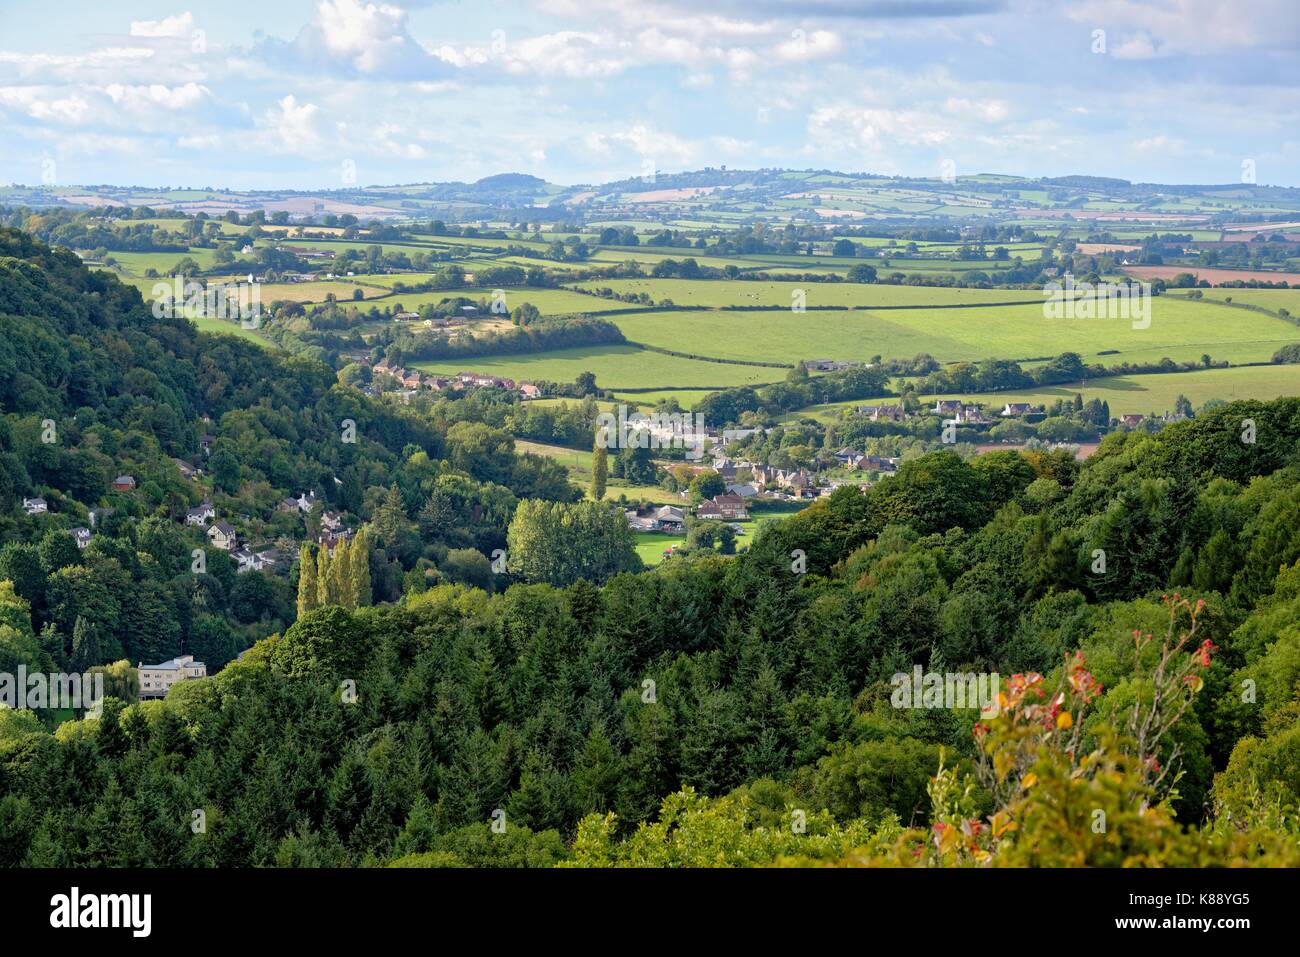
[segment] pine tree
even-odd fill
[[[305,614],[318,606],[318,588],[316,559],[307,543],[303,543],[300,550],[298,591],[297,596],[297,617],[302,618]]]
[[[591,490],[592,499],[598,502],[604,499],[608,475],[608,452],[598,437],[593,448]]]
[[[328,550],[323,544],[317,551],[317,570],[316,574],[317,590],[317,607],[324,607],[336,603],[330,587],[330,566]]]
[[[349,594],[353,608],[368,606],[372,600],[372,582],[369,563],[370,535],[368,528],[362,528],[357,534],[352,544],[348,570],[350,581]]]

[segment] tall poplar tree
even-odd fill
[[[603,499],[606,489],[608,473],[608,450],[603,446],[598,437],[593,446],[591,492],[593,499],[598,502]]]
[[[330,588],[330,575],[328,549],[322,545],[317,549],[317,570],[316,574],[317,588],[317,607],[323,607],[336,603]]]
[[[372,582],[369,562],[370,544],[370,533],[368,528],[361,528],[355,537],[351,545],[348,568],[350,583],[349,589],[350,607],[356,608],[370,605],[372,598]]]
[[[297,617],[301,618],[308,612],[318,607],[318,591],[316,559],[307,543],[303,543],[300,549],[298,590],[297,595]]]

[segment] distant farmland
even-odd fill
[[[1300,284],[1300,272],[1273,272],[1189,266],[1131,266],[1123,268],[1123,272],[1141,279],[1171,279],[1180,274],[1191,274],[1199,280],[1204,280],[1216,285],[1227,282],[1242,281],[1256,281],[1278,283]]]

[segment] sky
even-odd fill
[[[820,169],[918,176],[1005,173],[1032,176],[1086,174],[1162,183],[1257,183],[1300,186],[1300,2],[1291,0],[875,0],[384,0],[0,0],[0,182],[322,190],[361,185],[471,180],[501,172],[524,172],[567,186],[713,166]]]

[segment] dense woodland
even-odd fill
[[[225,463],[215,477],[233,508],[252,510],[304,476],[320,476],[320,495],[367,522],[371,596],[301,603],[282,581],[251,649],[210,679],[181,683],[160,703],[109,698],[102,716],[51,726],[33,711],[0,711],[0,862],[10,865],[662,865],[823,861],[881,865],[1300,864],[1300,482],[1300,399],[1225,404],[1157,433],[1113,433],[1083,466],[1066,453],[925,454],[865,491],[846,486],[792,518],[763,525],[746,551],[731,557],[705,551],[641,572],[625,536],[546,464],[515,455],[508,434],[484,423],[394,413],[337,384],[328,369],[152,317],[135,292],[13,232],[0,233],[0,384],[3,529],[0,641],[6,662],[65,663],[79,630],[133,658],[169,624],[163,654],[194,646],[196,621],[239,619],[238,588],[178,571],[167,517],[197,494],[162,466],[166,456],[194,453],[198,416],[210,415]],[[918,665],[937,672],[996,671],[1005,679],[1001,713],[892,706],[890,677]],[[136,498],[117,500],[122,524],[78,557],[57,534],[61,519],[103,499],[105,482],[127,463],[144,479]],[[489,550],[509,541],[506,581],[450,582],[438,562],[455,549]],[[56,505],[51,516],[25,517],[18,501],[39,488]],[[337,442],[340,419],[358,422],[359,443]],[[60,442],[39,442],[42,419],[56,420]]]

